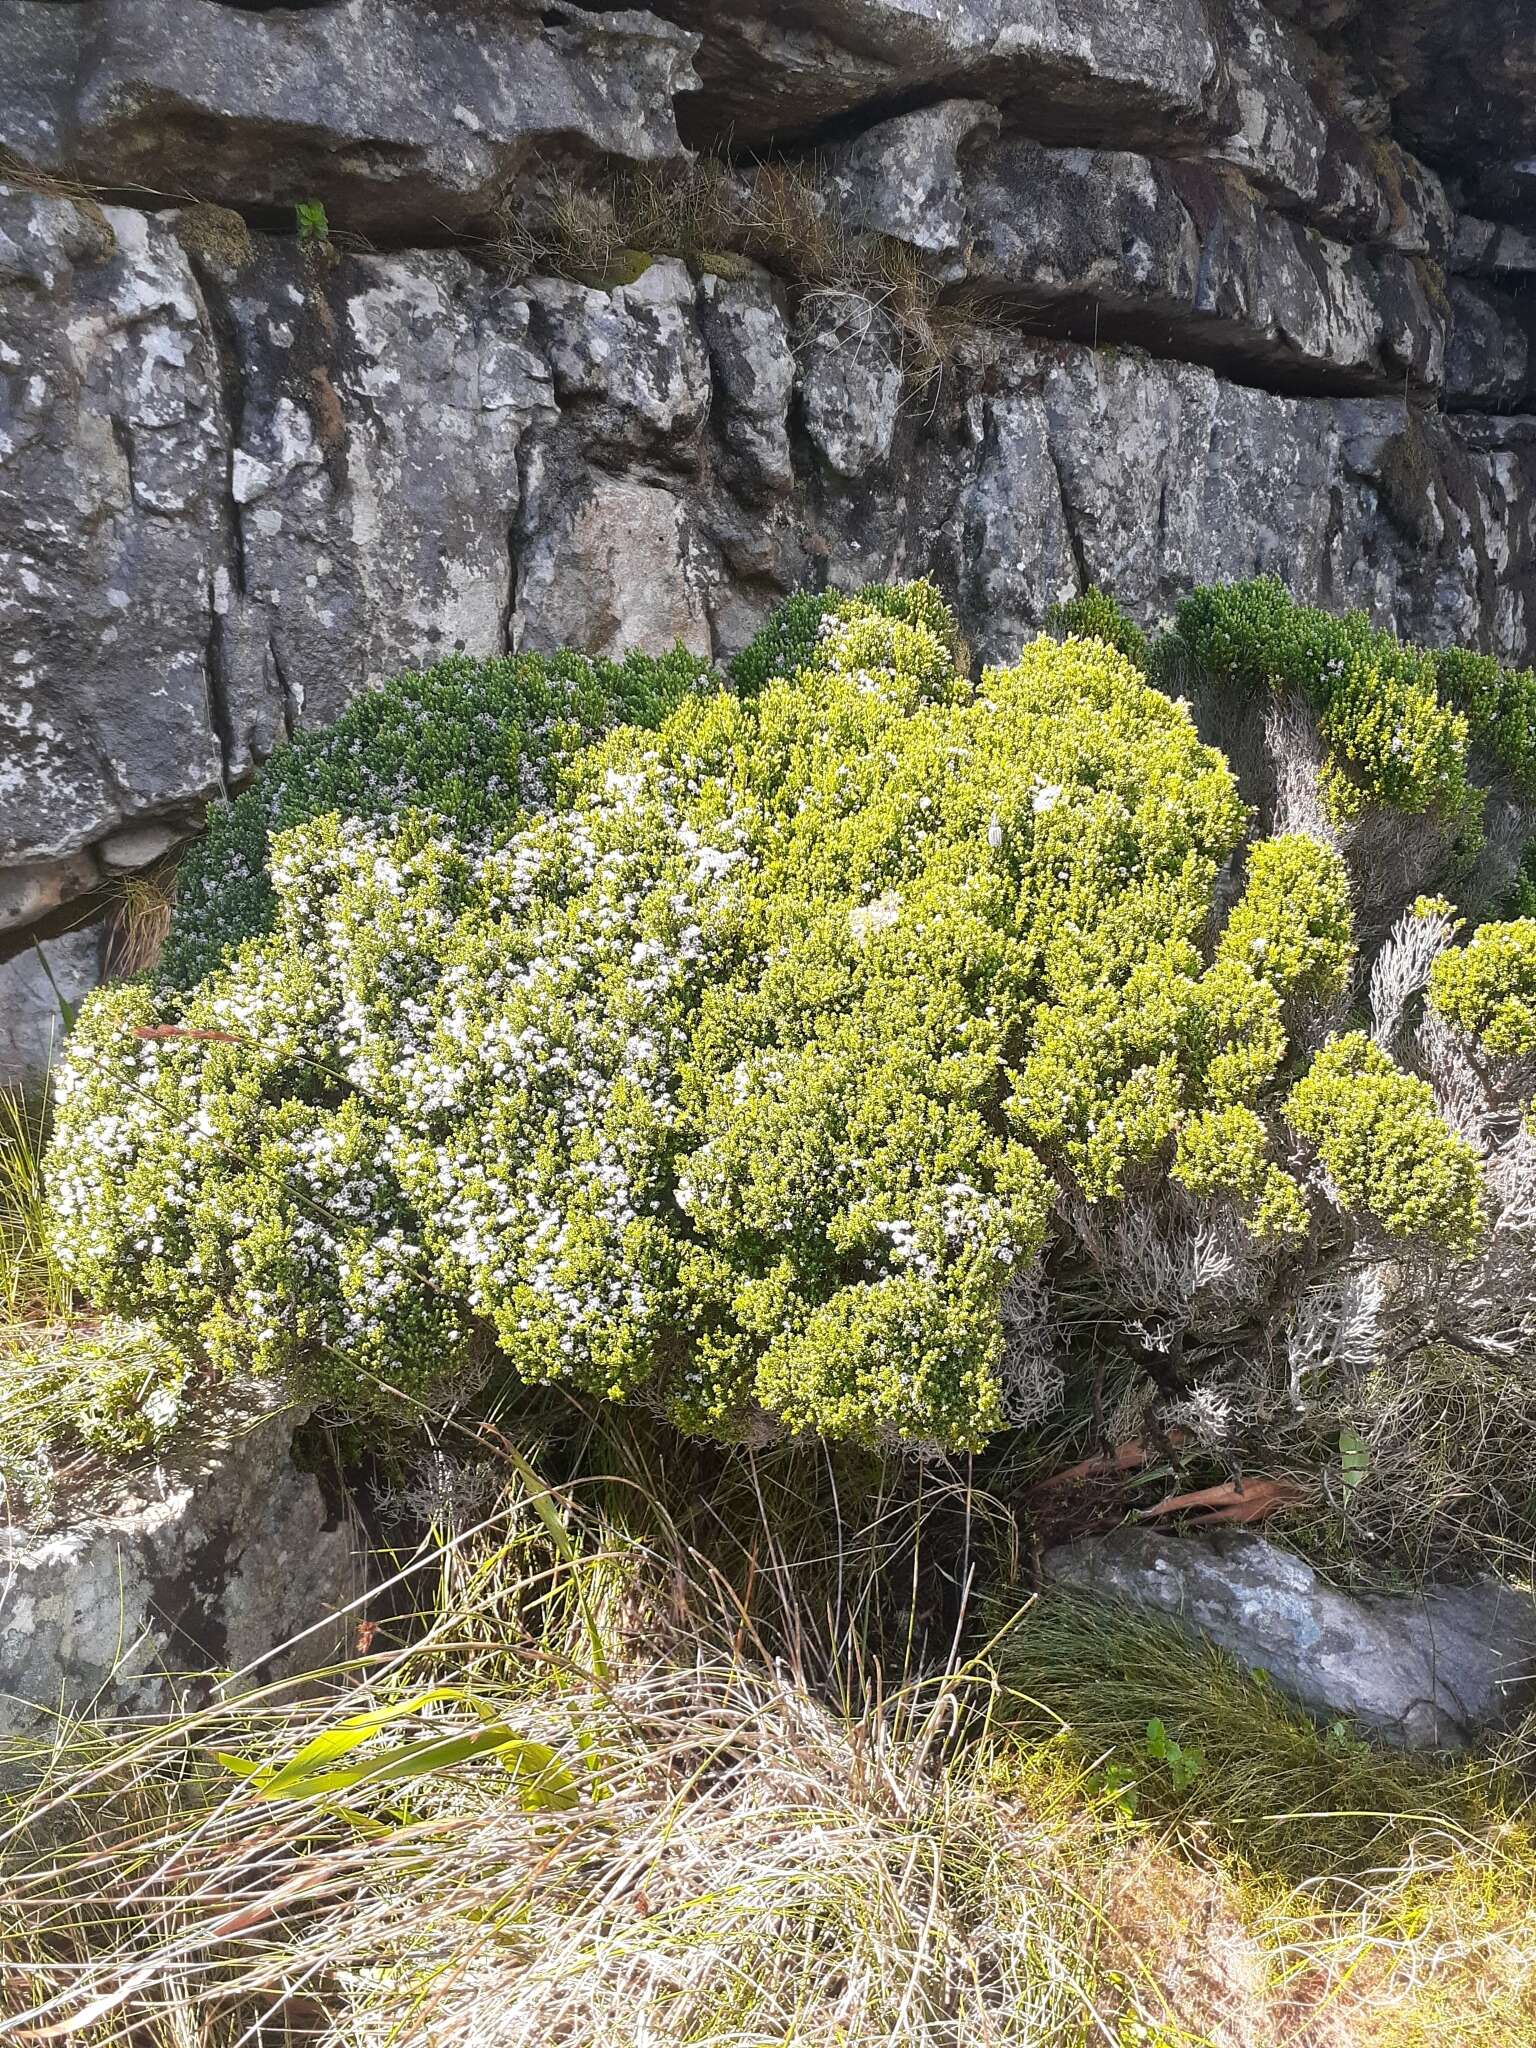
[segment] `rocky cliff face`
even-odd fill
[[[0,132],[11,182],[0,192],[0,950],[75,922],[173,845],[295,727],[328,719],[371,682],[454,650],[685,644],[726,656],[791,587],[929,572],[950,591],[982,656],[1007,656],[1055,600],[1097,580],[1150,622],[1194,583],[1272,570],[1304,596],[1526,661],[1536,581],[1536,20],[1519,0],[1472,11],[1446,0],[927,0],[659,0],[650,13],[498,0],[330,0],[278,9],[201,0],[0,0]],[[687,240],[550,275],[506,260],[531,209],[579,211],[625,172],[676,178],[694,150],[788,164],[835,235],[909,265],[945,338],[918,375],[892,302],[860,275],[841,285]],[[39,987],[35,963],[0,970],[0,1007]]]

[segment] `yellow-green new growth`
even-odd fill
[[[1396,1238],[1426,1240],[1458,1253],[1472,1253],[1485,1229],[1483,1173],[1476,1151],[1441,1118],[1429,1083],[1401,1071],[1365,1033],[1355,1032],[1329,1042],[1288,1097],[1284,1115],[1296,1134],[1316,1147],[1320,1165],[1340,1207]]]
[[[1218,949],[1218,960],[1239,962],[1284,998],[1305,997],[1323,1001],[1340,993],[1347,983],[1354,956],[1348,873],[1336,851],[1305,835],[1293,834],[1258,842],[1248,851],[1246,888],[1227,922]]]
[[[1517,1057],[1536,1053],[1536,918],[1480,926],[1466,945],[1443,953],[1433,967],[1430,984],[1431,1001],[1443,1016],[1473,1036],[1494,1055]]]
[[[1263,1120],[1252,1109],[1236,1104],[1204,1111],[1186,1121],[1179,1133],[1170,1175],[1193,1195],[1205,1197],[1227,1196],[1241,1208],[1257,1238],[1267,1242],[1305,1234],[1309,1218],[1303,1193],[1294,1178],[1269,1159],[1269,1134]]]

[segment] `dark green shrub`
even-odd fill
[[[831,590],[798,593],[779,606],[753,640],[729,665],[731,684],[743,695],[753,695],[775,677],[789,678],[816,659],[818,646],[830,621],[851,616],[854,608],[920,626],[933,633],[957,660],[962,650],[957,625],[947,605],[932,584],[922,581],[905,585],[869,585],[852,598],[847,593]]]
[[[563,766],[581,747],[621,722],[655,725],[708,674],[708,665],[679,648],[659,659],[634,653],[618,664],[565,653],[476,660],[456,656],[422,672],[405,674],[358,699],[330,728],[302,734],[272,758],[243,793],[211,810],[207,834],[186,856],[179,872],[175,913],[157,974],[165,988],[190,989],[245,941],[270,930],[276,909],[268,866],[271,836],[331,811],[350,818],[381,821],[418,808],[463,842],[487,841],[510,829],[526,810],[550,803]]]
[[[1295,603],[1276,579],[1266,578],[1194,591],[1177,609],[1178,636],[1199,668],[1219,684],[1238,691],[1290,690],[1312,707],[1330,751],[1330,798],[1337,815],[1348,818],[1370,802],[1412,813],[1433,812],[1467,832],[1481,799],[1467,781],[1469,751],[1474,745],[1524,793],[1536,792],[1536,672],[1507,670],[1491,657],[1456,648],[1434,652],[1413,647],[1372,626],[1362,612],[1338,617]]]

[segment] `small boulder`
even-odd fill
[[[1434,1587],[1412,1596],[1348,1594],[1329,1586],[1307,1562],[1261,1538],[1235,1532],[1184,1538],[1155,1529],[1127,1528],[1053,1549],[1043,1558],[1045,1577],[1055,1584],[1159,1614],[1190,1634],[1202,1634],[1248,1669],[1262,1668],[1275,1685],[1320,1717],[1347,1716],[1392,1745],[1409,1749],[1460,1748],[1518,1713],[1536,1691],[1536,1602],[1526,1593],[1487,1578],[1466,1585]]]

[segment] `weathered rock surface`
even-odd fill
[[[836,117],[888,103],[902,94],[994,96],[1018,89],[1036,98],[1042,119],[1100,141],[1108,128],[1132,141],[1205,132],[1221,73],[1218,47],[1202,0],[1156,0],[1131,8],[1116,0],[926,0],[743,0],[726,10],[707,0],[658,0],[656,11],[702,34],[696,63],[704,89],[682,113],[688,137],[756,142],[815,129]]]
[[[1263,1668],[1273,1683],[1319,1716],[1345,1716],[1406,1749],[1462,1748],[1480,1732],[1512,1720],[1536,1694],[1536,1601],[1491,1579],[1407,1596],[1348,1595],[1331,1588],[1301,1559],[1249,1534],[1185,1537],[1132,1528],[1051,1550],[1043,1561],[1050,1582],[1156,1613],[1190,1633],[1202,1634],[1249,1668]]]
[[[1475,276],[1511,276],[1522,278],[1536,274],[1536,232],[1507,223],[1482,219],[1470,214],[1456,216],[1453,242],[1448,256],[1448,266],[1454,273]]]
[[[66,1029],[66,1005],[77,1003],[99,981],[101,936],[93,929],[41,942],[0,965],[0,1087],[25,1085],[48,1070],[60,1053]]]
[[[234,1672],[245,1687],[320,1668],[345,1649],[351,1624],[333,1619],[361,1589],[361,1570],[348,1526],[329,1524],[318,1481],[292,1464],[291,1421],[277,1416],[262,1423],[227,1450],[147,1473],[112,1511],[35,1533],[16,1527],[0,1528],[0,1738],[37,1734],[58,1709],[153,1713],[206,1695],[214,1673]]]
[[[207,314],[186,256],[165,224],[149,215],[0,188],[0,665],[0,867],[57,863],[128,822],[175,809],[186,826],[221,785],[223,762],[210,691],[209,594],[219,565],[228,451],[218,360]]]
[[[364,688],[406,667],[456,652],[487,655],[505,647],[512,588],[507,533],[519,501],[518,451],[529,421],[554,414],[550,369],[527,342],[528,306],[522,295],[509,299],[456,251],[418,251],[326,262],[291,241],[252,237],[252,256],[227,283],[204,264],[207,293],[229,341],[238,396],[229,482],[234,539],[228,573],[215,592],[234,777],[246,774],[286,727],[330,721]]]
[[[334,227],[428,239],[484,219],[534,157],[569,165],[612,157],[653,163],[680,154],[672,98],[691,86],[692,37],[642,11],[587,12],[582,7],[411,4],[411,0],[335,0],[335,4],[275,9],[184,0],[0,0],[0,43],[18,80],[16,113],[0,124],[7,145],[35,169],[80,177],[89,184],[198,198],[246,208],[322,201]]]
[[[1329,237],[1272,208],[1237,174],[1125,152],[1051,148],[1011,135],[972,143],[964,160],[952,149],[947,181],[937,166],[929,179],[928,232],[945,222],[954,269],[993,303],[1012,302],[1033,319],[1084,338],[1142,344],[1163,355],[1213,364],[1271,388],[1313,388],[1337,393],[1438,386],[1444,365],[1446,319],[1421,270],[1421,259],[1384,245],[1369,250]],[[907,189],[889,177],[867,187],[860,211],[871,226],[907,240]],[[907,115],[887,125],[909,129],[918,117]],[[911,162],[917,155],[909,135],[901,151]]]
[[[1474,8],[1461,0],[1356,0],[1350,30],[1354,50],[1377,71],[1391,95],[1395,122],[1410,146],[1434,162],[1455,169],[1474,210],[1536,217],[1536,20],[1525,0],[1485,0]]]
[[[1446,366],[1446,403],[1451,407],[1513,413],[1524,409],[1536,393],[1536,303],[1495,284],[1456,278],[1450,286],[1454,325]]]

